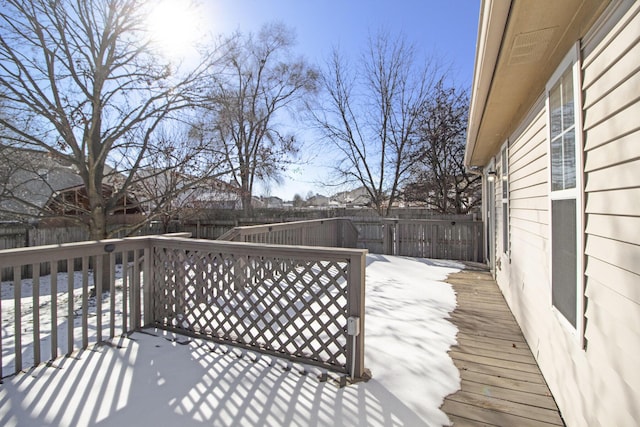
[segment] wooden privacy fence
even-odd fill
[[[0,227],[0,249],[9,249],[21,247],[26,247],[65,243],[77,241],[83,241],[88,239],[88,232],[85,228],[79,227],[58,227],[36,228],[25,226],[7,226]]]
[[[382,246],[385,254],[393,255],[480,262],[484,262],[483,246],[483,221],[445,220],[412,220],[386,219],[381,221],[383,241]]]
[[[0,377],[74,351],[144,326],[155,326],[320,366],[359,378],[364,376],[364,275],[366,250],[352,249],[295,247],[188,239],[177,235],[139,237],[5,250],[0,250],[0,270],[10,270],[11,280],[1,283],[0,318]],[[22,274],[25,264],[30,266],[33,278],[23,279]],[[67,263],[67,273],[58,273],[59,262]],[[51,275],[40,274],[42,265],[51,270]],[[109,274],[94,274],[89,265],[95,265],[97,271]],[[82,271],[73,271],[78,259]],[[117,266],[116,259],[129,260]]]
[[[352,248],[357,247],[358,239],[358,231],[349,219],[343,218],[300,221],[265,225],[236,227],[223,235],[217,240],[287,245],[318,246]]]
[[[483,222],[461,215],[455,215],[445,219],[435,219],[421,220],[407,219],[361,218],[357,217],[302,221],[254,226],[236,227],[219,238],[221,240],[258,243],[337,247],[357,247],[366,249],[371,253],[440,259],[484,262],[483,241]]]

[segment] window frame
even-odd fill
[[[552,310],[561,324],[579,343],[584,349],[584,234],[583,227],[584,221],[583,168],[583,138],[580,42],[578,41],[569,51],[560,63],[548,81],[545,88],[545,102],[547,126],[548,175],[549,243],[549,276],[550,294],[549,299]],[[576,272],[575,327],[571,322],[554,304],[553,297],[553,258],[554,252],[553,243],[553,214],[552,203],[559,200],[575,200]],[[575,187],[558,190],[553,190],[552,171],[553,154],[552,149],[552,131],[550,101],[550,92],[571,67],[571,72],[573,88],[573,100],[575,167]]]

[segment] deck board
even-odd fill
[[[471,268],[449,276],[447,280],[453,287],[457,296],[457,306],[450,319],[458,328],[457,345],[452,347],[449,353],[460,372],[461,380],[461,389],[445,399],[442,409],[449,417],[453,426],[564,426],[556,404],[520,329],[490,273],[482,268]]]

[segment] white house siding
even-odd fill
[[[585,294],[587,298],[585,337],[587,341],[586,356],[588,373],[595,376],[593,396],[585,396],[585,404],[593,405],[591,410],[601,425],[630,425],[640,422],[640,255],[640,4],[636,1],[604,37],[595,37],[591,44],[588,40],[583,49],[583,91],[585,162],[585,253],[586,273]]]
[[[544,101],[541,96],[519,130],[510,138],[509,149],[509,175],[510,253],[505,255],[500,249],[501,267],[496,269],[496,276],[504,294],[527,337],[540,336],[546,328],[545,324],[539,321],[539,310],[547,312],[550,299],[549,271],[546,250],[548,246],[549,203],[547,195],[548,187],[546,124]],[[536,341],[530,340],[530,344],[535,355],[538,346]],[[497,240],[501,248],[502,238],[500,234]]]
[[[541,96],[509,141],[510,227],[510,256],[502,253],[501,222],[501,186],[496,180],[496,256],[501,267],[496,269],[497,281],[518,321],[569,426],[636,426],[640,421],[640,264],[640,2],[634,2],[622,16],[614,16],[598,27],[600,32],[588,35],[582,47],[585,210],[584,222],[585,234],[585,350],[577,335],[564,326],[551,306],[549,221],[548,146],[544,100]],[[500,162],[500,153],[496,153],[496,164]]]

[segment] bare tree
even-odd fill
[[[414,48],[401,37],[392,39],[388,33],[381,32],[369,40],[368,48],[359,63],[354,68],[334,49],[322,78],[323,87],[327,95],[322,105],[314,109],[313,118],[323,136],[338,148],[340,159],[336,169],[344,184],[363,186],[368,193],[373,206],[379,214],[387,216],[415,159],[413,155],[419,123],[419,111],[430,95],[434,83],[437,79],[438,68],[432,63],[418,64]]]
[[[405,188],[405,198],[409,201],[419,201],[426,202],[432,208],[442,213],[466,214],[481,204],[481,177],[467,173],[464,163],[464,157],[469,101],[468,91],[453,86],[447,87],[444,81],[439,81],[432,96],[424,105],[420,113],[420,124],[419,128],[420,144],[416,153],[417,162],[412,167],[411,181]]]
[[[304,201],[301,195],[297,193],[296,193],[293,198],[293,207],[298,208],[299,208],[303,207],[304,203]]]
[[[284,112],[294,113],[293,107],[307,95],[316,91],[318,72],[302,58],[293,56],[292,49],[296,40],[293,32],[282,24],[274,23],[263,26],[257,35],[234,34],[226,43],[226,52],[222,56],[223,70],[216,74],[207,121],[204,125],[214,146],[218,144],[225,150],[225,159],[232,174],[232,180],[240,189],[244,213],[250,213],[254,186],[257,181],[269,182],[279,180],[280,174],[293,159],[298,149],[294,135],[282,133],[277,120],[284,118]]]
[[[199,204],[204,200],[209,200],[212,194],[219,195],[217,177],[229,172],[222,167],[223,153],[214,151],[216,147],[211,147],[203,141],[202,136],[195,128],[187,126],[176,126],[173,122],[170,128],[160,127],[155,133],[153,144],[155,154],[138,167],[130,186],[131,191],[144,206],[147,220],[160,222],[163,226],[163,231],[168,233],[170,222],[178,219],[183,220],[196,212]],[[216,170],[211,170],[213,164]]]
[[[0,126],[6,131],[3,137],[5,144],[15,148],[25,148],[46,152],[75,170],[85,190],[88,202],[81,215],[74,218],[89,227],[91,240],[108,237],[107,220],[138,180],[137,173],[167,147],[156,145],[154,135],[160,124],[179,119],[194,103],[194,93],[201,93],[200,78],[205,67],[196,67],[187,73],[179,73],[176,68],[153,53],[145,25],[145,14],[149,4],[141,0],[3,0],[0,12],[0,95],[4,113],[0,118]],[[111,186],[112,191],[103,192],[104,184]],[[185,159],[190,162],[196,157],[195,153]]]

